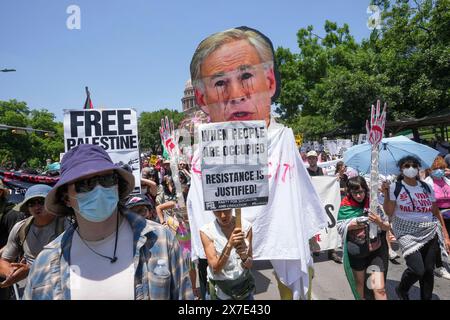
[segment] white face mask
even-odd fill
[[[403,175],[409,178],[414,178],[416,177],[418,173],[418,169],[417,168],[409,167],[411,168],[406,168],[402,170]]]

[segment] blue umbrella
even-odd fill
[[[411,155],[416,157],[420,160],[422,168],[427,168],[431,166],[439,152],[436,150],[423,144],[417,143],[404,136],[397,136],[399,137],[384,138],[379,145],[379,172],[383,174],[398,174],[399,172],[397,165],[398,160],[405,156]],[[348,166],[353,168],[364,174],[370,173],[371,159],[371,144],[367,143],[354,146],[348,149],[344,154],[344,163]]]

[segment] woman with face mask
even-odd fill
[[[444,220],[445,226],[448,231],[450,227],[450,180],[445,176],[445,172],[447,165],[443,157],[438,156],[433,163],[430,169],[429,176],[425,180],[433,189],[435,193],[436,203],[439,209]],[[435,274],[437,276],[450,280],[450,274],[448,271],[443,265],[440,255],[437,255]]]
[[[182,257],[178,241],[167,229],[125,208],[122,204],[134,188],[134,177],[132,173],[114,164],[104,149],[96,145],[83,144],[70,149],[62,158],[60,179],[45,198],[45,208],[51,213],[61,216],[72,215],[76,222],[59,237],[44,248],[35,260],[29,275],[23,299],[68,300],[129,300],[192,299],[192,291],[187,269]]]
[[[376,213],[369,212],[369,198],[370,192],[367,184],[363,177],[359,176],[348,179],[346,186],[346,195],[342,200],[338,214],[338,219],[337,228],[343,240],[343,259],[345,273],[355,298],[357,300],[365,298],[364,291],[366,270],[370,266],[371,268],[376,267],[377,271],[374,271],[370,277],[371,286],[375,300],[387,300],[385,288],[385,278],[384,273],[387,272],[388,258],[388,248],[385,239],[385,234],[389,227],[388,219],[381,209]],[[374,222],[378,227],[377,237],[373,239],[369,239],[369,221]]]
[[[440,250],[442,261],[447,262],[447,253],[450,246],[450,241],[447,230],[437,204],[434,190],[426,183],[418,178],[420,162],[416,157],[407,156],[397,161],[401,172],[395,184],[390,185],[385,181],[381,187],[384,194],[384,209],[387,214],[392,217],[392,226],[394,234],[398,241],[407,265],[399,284],[395,289],[400,300],[409,300],[408,291],[418,280],[420,283],[420,295],[422,300],[431,300],[434,284],[434,268],[436,260],[436,253]]]

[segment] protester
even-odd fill
[[[450,231],[450,179],[445,177],[445,170],[447,167],[446,163],[443,157],[438,156],[433,163],[430,169],[431,169],[430,176],[425,179],[425,182],[429,184],[434,191],[436,200],[436,204],[440,211],[444,221],[446,229]],[[434,271],[437,276],[450,280],[450,274],[447,269],[443,265],[439,251],[436,258],[436,267],[437,267]]]
[[[171,209],[175,208],[177,204],[177,200],[176,191],[173,180],[171,176],[166,175],[164,177],[156,199],[156,212],[158,217],[161,224],[168,224],[175,232],[179,224],[173,225],[172,222],[176,223],[176,217]],[[175,221],[172,220],[175,219]]]
[[[9,197],[9,189],[4,185],[2,180],[0,178],[0,251],[7,242],[9,231],[7,220],[7,215],[8,213],[14,205],[8,201]],[[10,292],[9,288],[0,288],[0,300],[5,300],[10,298]],[[3,268],[8,268],[8,264],[5,262],[1,262],[0,258],[0,270]],[[3,267],[1,266],[3,263]]]
[[[236,219],[232,214],[232,210],[213,211],[216,219],[212,222],[204,226],[200,229],[200,235],[208,262],[208,276],[210,284],[210,293],[213,299],[224,300],[254,300],[253,296],[255,288],[254,278],[250,270],[252,263],[252,231],[250,223],[242,218],[242,229],[236,227]]]
[[[345,165],[343,161],[339,161],[336,163],[335,174],[339,182],[340,188],[341,200],[344,198],[347,193],[346,190],[346,185],[348,180],[348,176],[345,174],[346,170],[347,167]]]
[[[144,194],[140,194],[138,195],[134,195],[130,196],[125,205],[126,208],[138,214],[146,219],[152,220],[153,221],[157,221],[157,217],[156,215],[155,208],[152,204]]]
[[[7,240],[7,234],[9,234],[9,231],[7,231],[6,222],[6,218],[7,214],[14,206],[14,204],[9,201],[9,189],[4,185],[2,180],[0,178],[0,249],[6,244]]]
[[[170,166],[170,162],[169,160],[165,160],[162,162],[161,171],[161,182],[165,175],[171,176],[172,174]]]
[[[308,172],[310,176],[321,176],[326,175],[325,171],[321,168],[317,166],[318,159],[318,155],[316,151],[309,151],[306,156],[307,156],[307,159],[309,166],[307,169]]]
[[[390,227],[387,216],[386,217],[381,209],[378,213],[369,212],[369,197],[370,193],[368,185],[363,177],[358,176],[347,180],[347,194],[342,201],[340,207],[338,215],[338,223],[337,228],[343,240],[344,256],[344,267],[349,284],[356,299],[364,299],[365,275],[368,267],[376,266],[377,271],[373,271],[370,277],[371,287],[376,300],[387,300],[385,285],[384,274],[388,259],[388,249],[386,241],[384,241],[385,233]],[[368,221],[374,222],[377,226],[378,230],[377,235],[374,239],[369,239],[369,228]]]
[[[142,169],[141,177],[141,181],[142,193],[146,195],[151,202],[153,206],[156,206],[156,199],[158,192],[158,175],[156,171],[156,170],[150,167],[146,167]]]
[[[44,205],[45,198],[51,189],[49,185],[37,184],[29,188],[25,194],[25,198],[21,204],[19,204],[17,210],[31,215],[30,217],[17,223],[13,228],[9,234],[8,241],[1,255],[1,259],[8,268],[0,271],[1,275],[6,277],[6,280],[0,284],[1,287],[6,287],[18,282],[27,277],[30,267],[33,263],[38,255],[43,249],[43,247],[59,236],[64,230],[68,226],[68,222],[63,218],[58,218],[45,210]]]
[[[391,185],[387,182],[383,182],[382,188],[384,195],[384,209],[387,215],[393,215],[392,222],[393,232],[399,243],[407,266],[398,285],[395,290],[399,298],[403,300],[409,300],[408,292],[413,284],[420,281],[420,296],[422,300],[431,300],[434,284],[434,269],[437,251],[440,246],[443,263],[447,258],[447,251],[450,245],[450,240],[441,214],[437,206],[434,191],[429,185],[418,179],[420,160],[413,156],[405,156],[397,162],[401,172],[396,183]]]
[[[309,164],[307,171],[310,176],[321,176],[325,175],[325,173],[323,169],[317,166],[318,158],[317,152],[313,151],[309,151],[307,154],[307,160]],[[342,258],[338,255],[334,249],[330,249],[329,251],[328,249],[328,259],[332,260],[337,263],[342,263]],[[312,243],[310,241],[310,243],[313,247],[315,239],[311,239]],[[319,252],[315,252],[316,257],[318,254],[319,256]]]
[[[46,299],[59,300],[122,299],[151,300],[164,299],[192,299],[192,292],[186,266],[182,258],[178,242],[167,229],[140,216],[124,208],[120,204],[134,188],[134,176],[129,172],[115,165],[104,149],[97,145],[82,144],[71,149],[63,156],[61,178],[49,193],[46,199],[45,205],[48,211],[61,216],[74,215],[77,222],[60,237],[44,248],[32,266],[24,294],[24,299]]]
[[[301,160],[292,130],[276,122],[271,115],[271,102],[275,101],[280,91],[280,83],[274,59],[274,50],[271,41],[259,31],[244,26],[216,33],[204,39],[196,49],[190,64],[191,77],[197,104],[210,118],[212,122],[264,120],[268,129],[268,162],[273,164],[274,173],[268,180],[270,193],[268,205],[242,208],[242,216],[252,223],[254,230],[258,230],[253,236],[255,257],[270,260],[280,280],[291,289],[293,299],[306,299],[310,284],[310,272],[313,262],[306,239],[310,238],[326,226],[327,217],[324,209]],[[204,210],[199,162],[200,154],[197,150],[193,155],[191,183],[187,204],[192,233],[193,258],[205,256],[198,229],[209,222],[214,218]],[[289,178],[284,183],[278,181],[283,175],[275,175],[275,166],[290,163]]]

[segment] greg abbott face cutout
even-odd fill
[[[247,27],[238,27],[213,34],[202,41],[196,49],[190,65],[191,77],[194,88],[197,103],[213,122],[263,120],[269,125],[271,104],[279,94],[279,77],[275,67],[273,45],[269,39],[258,31]]]

